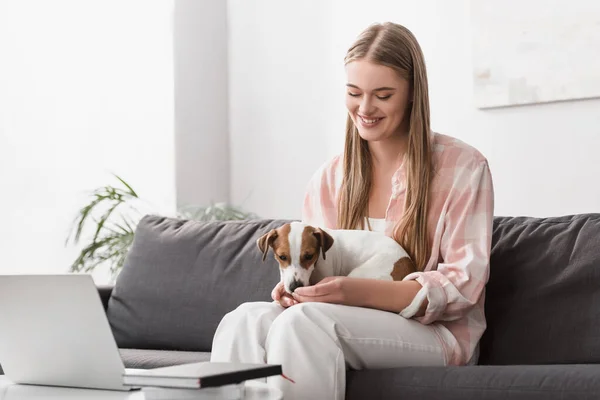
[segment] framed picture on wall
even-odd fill
[[[471,0],[470,7],[474,97],[477,108],[487,108],[600,97],[600,1],[578,0],[503,0]]]

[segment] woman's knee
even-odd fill
[[[277,317],[273,323],[271,330],[288,329],[295,329],[308,324],[313,324],[320,325],[329,321],[328,314],[328,310],[332,304],[313,302],[315,303],[303,303],[297,304],[288,308]]]
[[[246,320],[250,319],[257,320],[263,318],[269,318],[274,319],[283,311],[283,307],[276,303],[272,302],[246,302],[241,304],[233,310],[227,313],[223,318],[229,320]]]
[[[243,313],[250,312],[254,312],[257,310],[261,310],[273,308],[276,304],[272,302],[244,302],[235,308],[232,312],[239,312]]]

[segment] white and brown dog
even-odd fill
[[[279,264],[281,276],[286,292],[291,294],[296,288],[313,284],[328,276],[343,276],[389,280],[401,280],[410,273],[415,271],[415,266],[408,254],[395,240],[382,233],[363,230],[334,230],[315,227],[299,222],[290,222],[270,231],[257,239],[257,246],[263,254],[264,261],[270,246],[273,250],[274,255]]]

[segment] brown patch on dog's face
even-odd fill
[[[301,265],[305,268],[307,268],[317,260],[319,251],[321,251],[323,259],[326,260],[326,252],[330,249],[333,244],[334,240],[328,233],[319,228],[315,228],[311,226],[306,226],[303,231],[302,236],[302,242],[300,258]]]
[[[400,281],[410,273],[416,272],[416,268],[414,262],[408,257],[403,257],[396,262],[390,275],[391,275],[394,281]]]
[[[273,229],[259,238],[257,241],[257,245],[259,249],[263,254],[263,261],[265,260],[269,247],[273,249],[275,258],[283,269],[291,264],[289,237],[289,234],[291,227],[289,223],[283,225],[277,229]]]
[[[281,268],[285,268],[289,266],[292,262],[290,252],[289,233],[291,229],[290,224],[286,224],[277,229],[278,233],[278,238],[274,241],[272,246],[274,253],[275,258],[279,263]]]
[[[308,226],[304,228],[302,233],[301,248],[299,256],[299,261],[301,266],[306,269],[315,263],[318,258],[318,254],[320,249],[319,242],[317,238],[314,234],[315,228]]]

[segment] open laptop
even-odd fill
[[[111,330],[98,291],[90,274],[55,274],[51,275],[0,275],[0,364],[6,376],[14,383],[129,391],[132,387],[123,385],[123,374],[127,373]]]

